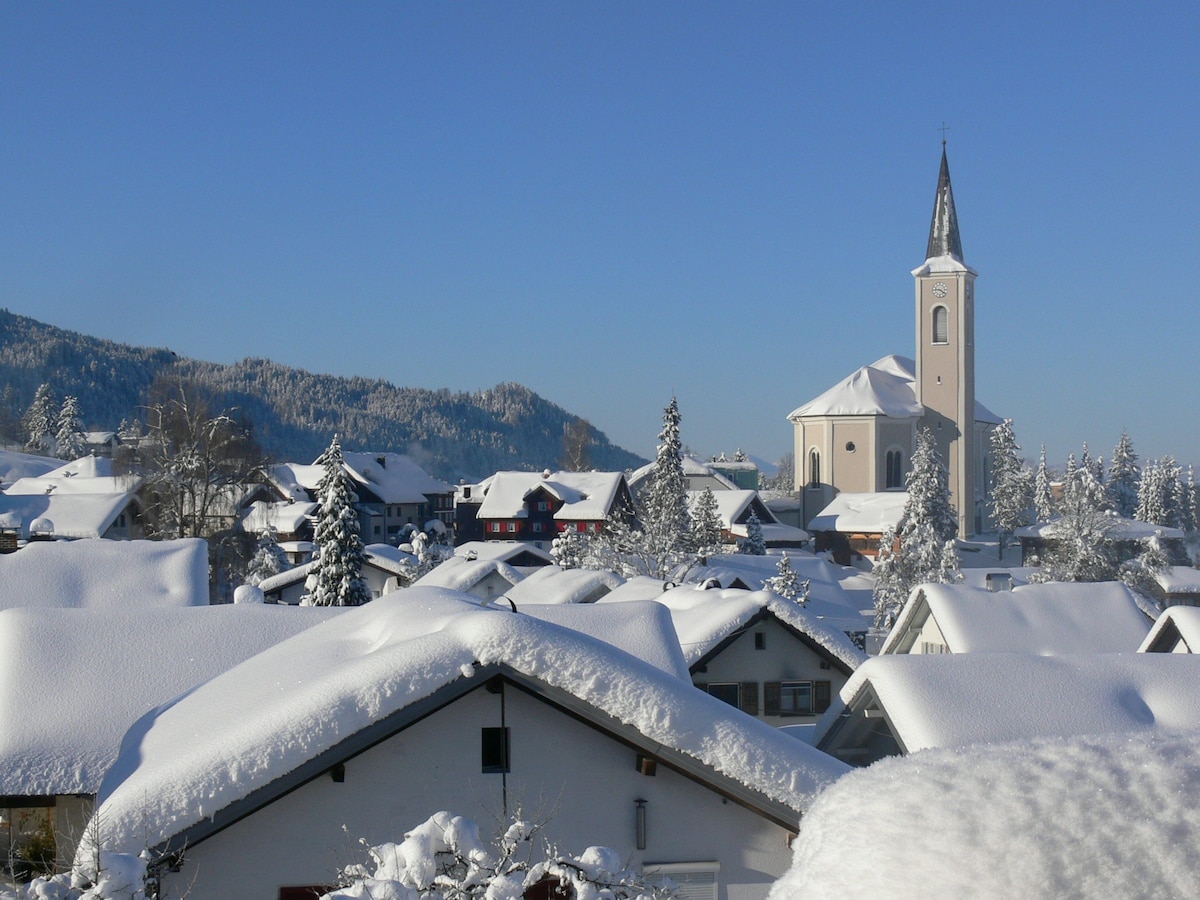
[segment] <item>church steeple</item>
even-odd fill
[[[926,259],[950,255],[962,263],[963,254],[953,197],[945,143],[943,139],[943,150],[934,209],[929,234]]]

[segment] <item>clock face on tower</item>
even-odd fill
[[[939,299],[942,299],[946,297],[948,293],[948,289],[946,283],[940,281],[935,283],[932,289],[933,295]]]

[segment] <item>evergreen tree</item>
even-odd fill
[[[957,523],[950,497],[947,472],[931,431],[920,429],[907,480],[908,499],[905,504],[900,532],[897,536],[888,531],[883,535],[874,573],[876,577],[875,594],[877,627],[890,627],[913,588],[922,583],[946,583],[956,581],[960,576],[955,542]]]
[[[752,512],[747,520],[747,536],[740,546],[741,553],[749,555],[766,556],[766,546],[761,527],[761,523],[756,514]]]
[[[0,442],[7,444],[14,444],[21,440],[21,426],[17,393],[12,384],[10,383],[5,385],[3,392],[0,396]]]
[[[550,552],[558,566],[564,569],[574,569],[584,567],[588,554],[587,537],[576,530],[569,522],[564,531],[559,532],[553,540]]]
[[[309,578],[312,583],[310,603],[316,606],[358,606],[372,599],[361,574],[365,557],[355,505],[357,497],[351,488],[350,480],[345,468],[340,443],[336,435],[329,447],[317,461],[324,470],[318,486],[319,506],[314,538],[317,545],[317,557]]]
[[[1019,455],[1020,447],[1016,442],[1011,419],[1006,419],[991,433],[991,443],[993,483],[990,501],[993,517],[1000,532],[1000,554],[1002,559],[1005,538],[1021,526],[1028,524],[1033,497],[1033,485],[1030,472],[1025,469]]]
[[[1137,507],[1139,475],[1138,458],[1127,432],[1123,430],[1113,454],[1107,481],[1106,490],[1112,507],[1123,517],[1133,518]]]
[[[697,555],[702,558],[718,553],[721,547],[723,526],[719,515],[717,501],[711,489],[706,487],[696,498],[691,512],[692,532],[692,541]]]
[[[24,415],[22,422],[26,437],[25,451],[32,453],[46,455],[54,455],[54,426],[55,418],[54,403],[49,384],[43,382],[37,389],[32,403]]]
[[[1197,495],[1193,467],[1188,465],[1186,481],[1183,485],[1183,492],[1182,527],[1185,532],[1192,533],[1198,531],[1200,511],[1197,505]]]
[[[264,580],[289,569],[291,566],[283,549],[279,546],[277,532],[273,527],[268,527],[260,533],[254,555],[249,564],[245,583],[256,587]]]
[[[795,601],[802,605],[807,605],[810,585],[810,580],[801,580],[793,568],[787,553],[783,552],[777,564],[777,574],[765,580],[763,584],[764,589],[772,592],[786,599]]]
[[[1049,522],[1054,513],[1054,505],[1053,496],[1047,464],[1045,443],[1042,443],[1039,465],[1035,475],[1034,494],[1035,517],[1038,524]]]
[[[680,431],[680,416],[676,398],[672,398],[664,413],[656,458],[649,485],[643,499],[643,539],[645,555],[653,561],[651,575],[662,578],[668,577],[679,565],[688,559],[691,548],[691,522],[687,506],[686,481],[683,471]]]
[[[83,426],[77,397],[65,396],[58,418],[58,426],[56,438],[56,453],[59,458],[65,460],[74,460],[83,456],[86,450],[86,441],[83,431]]]
[[[1183,528],[1184,511],[1183,488],[1180,469],[1171,456],[1166,456],[1160,461],[1151,462],[1142,472],[1135,518],[1141,521],[1166,527]]]
[[[1111,538],[1118,519],[1106,509],[1107,499],[1103,488],[1095,479],[1092,470],[1078,467],[1073,477],[1064,486],[1064,495],[1059,517],[1054,523],[1036,580],[1047,581],[1078,581],[1087,582],[1113,580],[1117,575],[1116,543]]]

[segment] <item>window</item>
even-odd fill
[[[481,772],[487,774],[506,773],[510,771],[509,764],[509,729],[505,727],[483,727],[482,731],[481,746]]]
[[[826,680],[818,681],[798,681],[768,682],[764,684],[764,714],[770,716],[802,716],[818,714],[828,709],[831,699],[831,682]]]
[[[932,312],[932,332],[934,344],[948,344],[948,309],[944,306],[936,306]]]
[[[543,500],[541,501],[537,501],[536,509],[540,512],[545,512],[549,511],[550,505],[548,501]]]
[[[758,682],[745,682],[743,683],[726,683],[696,684],[697,687],[750,715],[758,715]]]
[[[887,451],[886,456],[886,476],[885,486],[887,489],[903,487],[903,453],[898,449],[892,449]]]
[[[817,449],[813,447],[809,454],[809,480],[808,487],[811,489],[819,488],[821,483],[820,455]]]
[[[718,893],[719,864],[715,862],[688,862],[684,863],[670,863],[648,864],[643,867],[644,877],[651,883],[661,883],[668,878],[676,888],[675,896],[682,900],[716,900]]]
[[[539,522],[533,522],[532,525],[532,531],[535,533],[541,533],[543,530],[543,523]]]
[[[517,524],[514,522],[508,522],[507,525],[507,529],[506,529],[508,533],[515,533],[517,530]]]
[[[755,650],[766,650],[766,635],[762,632],[756,632],[754,636]]]

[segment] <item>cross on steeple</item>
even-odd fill
[[[942,140],[944,149],[946,145],[946,132],[950,130],[950,126],[947,126],[943,120],[942,126],[938,129],[942,132]]]

